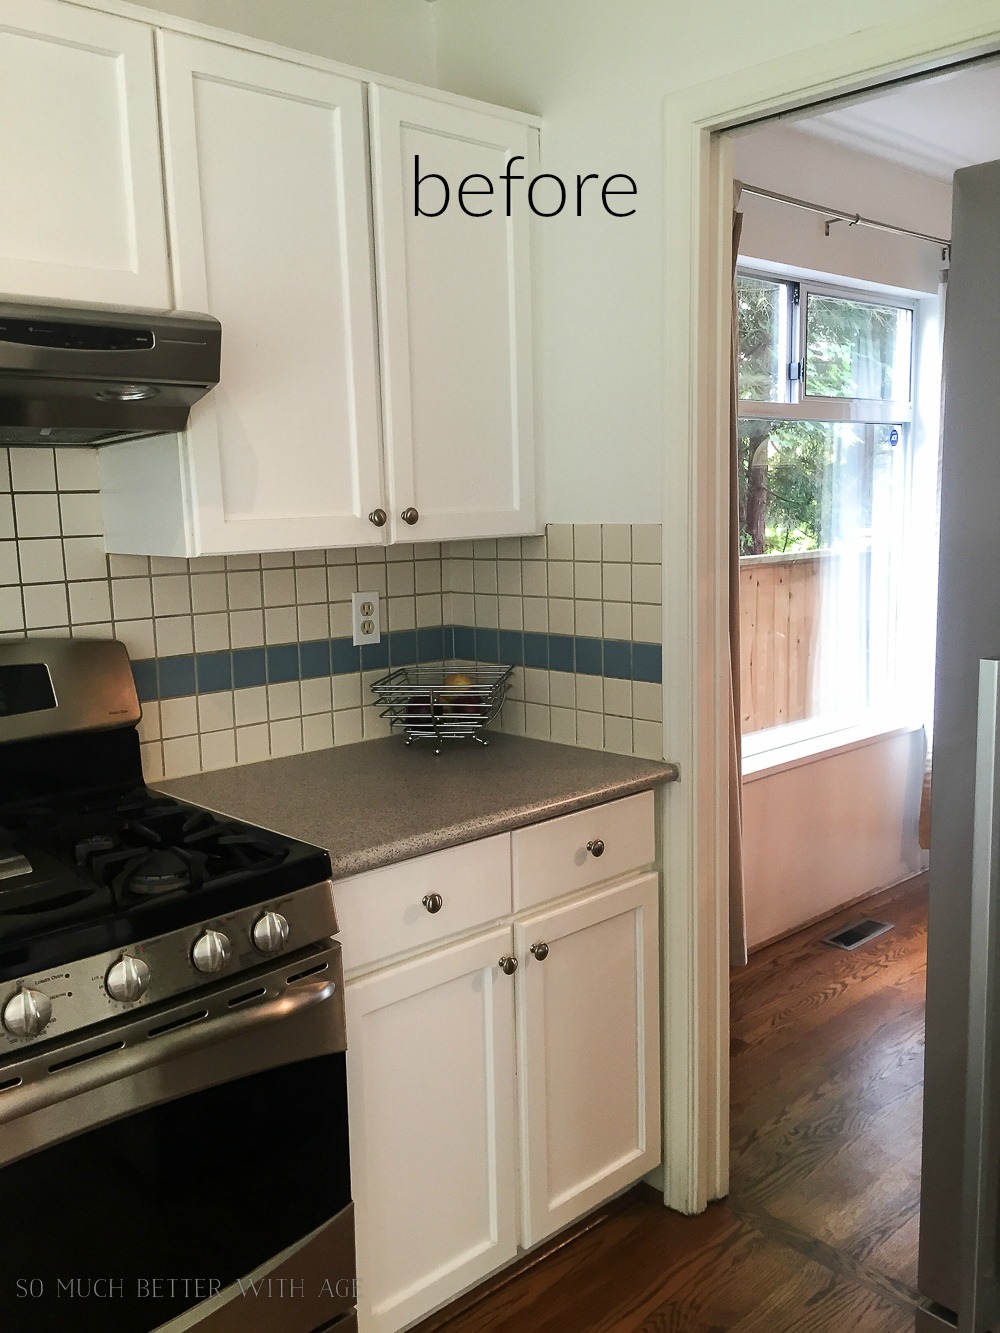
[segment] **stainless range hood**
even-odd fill
[[[75,305],[40,305],[0,300],[0,446],[107,444],[175,432],[186,426],[190,407],[218,383],[221,351],[221,324],[208,315]]]

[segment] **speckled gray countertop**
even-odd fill
[[[245,765],[158,783],[158,788],[172,795],[328,849],[336,879],[608,801],[677,779],[677,769],[670,764],[496,733],[488,747],[457,742],[436,756],[430,746],[406,746],[398,736]]]

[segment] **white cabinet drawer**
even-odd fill
[[[356,973],[393,956],[432,945],[511,914],[510,871],[510,834],[501,834],[374,870],[333,884],[346,974]],[[430,895],[441,897],[439,908]]]
[[[515,912],[652,864],[655,859],[654,797],[653,792],[642,793],[517,830],[512,835],[513,865],[513,899]]]

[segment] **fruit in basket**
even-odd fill
[[[447,692],[441,694],[440,699],[447,711],[453,713],[477,715],[482,712],[484,701],[476,691],[468,689],[476,684],[472,678],[464,672],[450,672],[444,676],[444,684],[447,688]]]

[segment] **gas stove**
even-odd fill
[[[30,1283],[35,1333],[64,1333],[67,1295],[101,1294],[100,1333],[266,1328],[272,1333],[356,1330],[343,973],[328,855],[322,850],[157,793],[143,781],[138,730],[140,711],[126,650],[115,641],[0,640],[0,1196],[17,1221],[0,1248],[0,1326],[19,1326],[21,1284]],[[90,1329],[97,1311],[74,1311]]]
[[[157,793],[143,783],[137,724],[140,713],[125,649],[115,642],[36,640],[0,644],[0,1050],[65,1034],[118,1015],[137,1004],[152,1005],[336,933],[328,855],[322,850]]]

